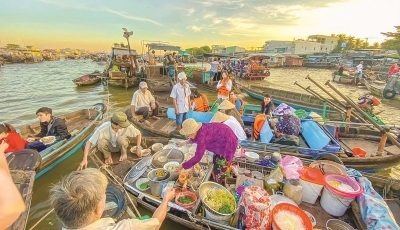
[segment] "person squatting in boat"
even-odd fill
[[[52,116],[52,109],[47,107],[43,107],[37,110],[36,114],[40,122],[41,131],[33,137],[27,138],[27,148],[36,150],[40,152],[50,146],[56,142],[47,143],[40,141],[43,137],[54,136],[56,141],[58,141],[70,138],[71,136],[68,131],[67,126],[65,120],[54,116]]]
[[[219,106],[218,108],[220,112],[222,112],[230,116],[232,116],[239,122],[242,127],[244,127],[244,123],[240,113],[236,109],[234,104],[233,104],[228,100],[224,100]]]
[[[201,94],[196,90],[194,90],[193,93],[193,99],[191,102],[191,106],[193,111],[202,112],[208,112],[210,109],[209,102],[207,97],[205,94]]]
[[[28,142],[22,138],[22,137],[11,124],[5,123],[4,124],[0,124],[0,143],[4,142],[8,143],[8,148],[4,151],[7,155],[13,152],[27,148],[26,147]]]
[[[228,169],[233,158],[238,144],[238,139],[230,127],[222,123],[206,123],[196,122],[194,119],[190,118],[183,122],[180,134],[187,136],[189,140],[177,142],[176,145],[180,147],[190,143],[197,143],[197,147],[194,156],[186,162],[178,166],[179,172],[183,169],[187,170],[192,167],[200,161],[204,155],[206,150],[214,153],[213,158],[213,175],[214,181],[221,184],[224,180]]]
[[[129,145],[133,138],[136,138],[137,145],[136,152],[137,156],[140,157],[142,156],[141,139],[142,136],[139,130],[136,129],[129,121],[125,113],[121,112],[115,112],[109,122],[105,122],[96,129],[90,139],[86,142],[84,150],[84,155],[83,159],[78,168],[78,171],[87,167],[87,158],[91,149],[92,145],[97,147],[99,151],[103,153],[105,160],[105,164],[112,164],[113,162],[111,154],[113,152],[121,152],[121,155],[119,161],[123,161],[127,159],[127,153]]]
[[[152,218],[144,220],[134,219],[126,219],[122,220],[117,223],[111,218],[101,218],[106,206],[106,190],[108,183],[107,177],[98,169],[91,168],[80,171],[75,171],[66,176],[59,182],[50,189],[50,200],[56,214],[63,224],[63,230],[73,229],[78,230],[86,230],[90,229],[105,230],[158,230],[165,219],[168,208],[168,202],[172,200],[175,196],[175,191],[172,187],[165,191],[163,200],[153,214]]]
[[[132,118],[135,122],[139,120],[139,116],[136,115],[143,115],[143,120],[146,125],[150,125],[150,122],[148,121],[149,117],[149,113],[151,110],[151,118],[158,120],[161,118],[157,117],[159,111],[158,110],[159,106],[158,102],[156,102],[154,97],[148,89],[147,83],[142,81],[139,85],[139,88],[133,95],[131,103],[131,107],[130,111],[131,111]]]

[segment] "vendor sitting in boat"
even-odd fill
[[[127,159],[127,153],[129,145],[134,137],[136,140],[137,146],[136,151],[137,157],[142,157],[141,144],[141,135],[140,131],[135,128],[129,121],[125,113],[121,112],[117,112],[113,114],[110,122],[105,122],[96,129],[93,134],[90,138],[86,143],[84,150],[84,155],[83,159],[78,168],[78,171],[87,167],[87,158],[92,145],[96,146],[98,150],[102,152],[104,156],[106,164],[112,164],[113,162],[111,152],[121,152],[121,157],[120,155],[119,161],[123,161]]]
[[[14,152],[20,150],[25,149],[28,142],[21,137],[21,136],[11,124],[5,123],[4,124],[0,124],[0,143],[4,142],[8,143],[8,148],[4,149],[6,154]]]
[[[340,64],[340,66],[337,73],[339,74],[337,75],[343,76],[343,73],[345,69],[344,68],[343,64]]]
[[[40,122],[41,131],[36,136],[27,138],[27,148],[36,150],[40,152],[48,147],[57,141],[58,141],[70,138],[71,136],[68,131],[67,126],[64,119],[59,118],[52,116],[52,109],[45,107],[43,107],[37,110],[36,114]],[[41,139],[50,136],[54,136],[56,140],[51,142],[42,141],[38,141]]]
[[[230,116],[232,116],[239,122],[242,127],[244,127],[244,123],[242,118],[239,112],[240,111],[237,111],[234,104],[233,104],[228,100],[224,100],[219,106],[218,108],[220,112],[222,112]]]
[[[279,138],[280,137],[284,135],[290,135],[299,136],[302,130],[301,126],[301,122],[300,119],[295,116],[292,115],[296,110],[289,106],[284,103],[281,103],[272,113],[273,115],[282,116],[282,119],[275,124],[274,126],[274,130],[275,136]]]
[[[151,93],[148,89],[148,86],[146,82],[140,82],[139,87],[139,88],[133,95],[131,103],[131,109],[130,109],[132,117],[132,120],[137,121],[140,119],[137,115],[143,115],[143,120],[146,125],[150,125],[150,122],[148,121],[149,117],[149,113],[151,112],[151,118],[158,120],[161,118],[157,117],[158,114],[158,110],[159,106],[155,99]]]
[[[177,146],[183,146],[189,143],[197,143],[197,148],[194,157],[179,166],[179,170],[184,169],[188,169],[192,167],[202,159],[206,150],[214,153],[213,160],[213,177],[215,182],[222,184],[225,178],[225,174],[234,156],[238,143],[238,139],[233,131],[227,125],[220,123],[215,123],[203,124],[194,120],[191,118],[184,121],[182,125],[182,129],[180,130],[180,134],[185,135],[190,139],[186,141],[177,142]]]
[[[244,107],[244,101],[240,98],[238,98],[236,94],[233,91],[231,92],[230,93],[229,101],[233,104],[234,104],[237,111],[239,111],[239,114],[242,115],[243,115]]]
[[[204,112],[208,112],[210,109],[209,102],[207,97],[205,94],[201,94],[196,90],[194,90],[193,93],[193,98],[191,106],[193,111]]]
[[[106,192],[108,183],[108,179],[100,170],[91,168],[81,171],[75,171],[66,176],[59,182],[50,189],[50,200],[56,214],[63,224],[63,230],[69,229],[82,230],[86,229],[129,230],[137,229],[158,230],[161,226],[166,216],[168,208],[168,202],[172,200],[175,196],[174,188],[166,189],[163,199],[158,207],[154,212],[152,218],[143,220],[135,219],[126,219],[122,220],[117,223],[111,218],[101,218],[106,206]]]
[[[241,126],[239,122],[232,116],[227,115],[218,111],[214,114],[214,115],[210,122],[211,123],[222,123],[228,126],[235,134],[239,141],[243,141],[247,139],[247,138],[246,134],[244,130]]]
[[[263,102],[261,104],[261,112],[267,116],[267,118],[270,118],[272,115],[273,109],[274,111],[274,106],[271,95],[269,94],[265,94],[263,100]]]

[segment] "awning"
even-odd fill
[[[177,46],[174,46],[162,43],[150,43],[145,45],[148,47],[150,48],[148,49],[155,50],[163,50],[176,51],[180,51],[181,47]]]
[[[233,56],[228,54],[220,53],[204,53],[203,56],[206,57],[235,57]]]
[[[124,48],[114,47],[113,50],[114,55],[129,55],[129,52],[127,48]],[[131,55],[136,56],[138,55],[137,51],[133,49],[131,49]]]

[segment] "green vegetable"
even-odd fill
[[[228,214],[232,213],[232,212],[229,205],[224,205],[217,211],[220,213],[224,214]]]
[[[195,201],[194,200],[191,196],[186,196],[188,195],[184,196],[183,196],[178,199],[179,202],[183,204],[189,204]]]
[[[143,183],[139,185],[140,189],[145,189],[149,186],[148,183],[149,182],[144,182],[146,183]]]

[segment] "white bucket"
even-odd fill
[[[314,204],[316,201],[322,190],[324,186],[322,185],[317,184],[302,180],[301,178],[300,180],[300,184],[303,188],[302,197],[302,201],[312,204]]]
[[[207,219],[215,221],[220,223],[229,224],[229,222],[231,218],[232,214],[226,215],[221,215],[215,214],[206,208],[205,209],[205,216]]]
[[[355,197],[351,198],[347,198],[340,196],[336,194],[330,190],[325,186],[323,190],[323,191],[320,202],[321,206],[325,211],[333,216],[343,216],[346,211],[351,203],[355,198]]]

